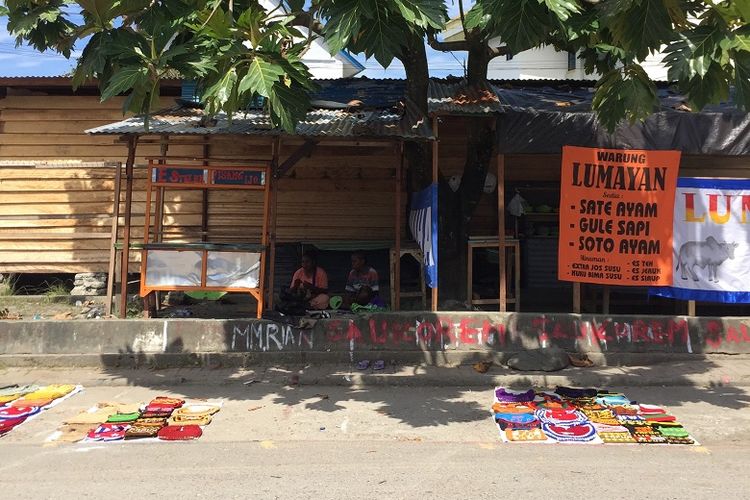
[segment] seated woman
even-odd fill
[[[351,257],[352,269],[348,275],[347,284],[345,289],[346,295],[344,302],[345,307],[350,307],[354,304],[365,306],[371,304],[382,305],[379,296],[379,279],[377,271],[369,265],[365,253],[361,251],[353,252]]]
[[[317,265],[317,256],[313,251],[309,250],[302,254],[301,266],[293,275],[289,289],[282,290],[279,311],[289,314],[304,314],[307,309],[323,310],[327,308],[329,303],[328,290],[328,279],[326,271]]]

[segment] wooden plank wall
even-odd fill
[[[115,169],[112,162],[125,162],[126,147],[111,136],[86,136],[84,130],[122,119],[119,99],[101,104],[96,97],[29,95],[10,95],[0,101],[0,272],[78,272],[105,271],[107,266]],[[310,156],[301,160],[290,176],[279,182],[277,235],[280,242],[333,239],[348,240],[389,240],[393,238],[395,173],[397,151],[392,143],[368,142],[323,141]],[[209,241],[259,241],[263,209],[262,192],[223,190],[209,192]],[[169,148],[169,156],[202,157],[206,145],[210,156],[231,159],[271,160],[271,139],[266,137],[225,138],[193,136],[175,139]],[[165,203],[165,241],[200,241],[202,196],[199,191],[173,190],[167,192]],[[133,197],[133,234],[136,239],[142,239],[145,207],[146,157],[160,154],[157,138],[139,145]],[[286,138],[282,145],[279,158],[284,161],[303,141]],[[135,261],[130,270],[137,271],[138,267]]]
[[[111,222],[114,169],[111,162],[124,162],[127,149],[112,136],[86,136],[83,130],[122,119],[120,98],[101,104],[96,96],[9,95],[0,100],[0,272],[81,272],[106,270]],[[398,159],[394,144],[379,142],[322,141],[310,156],[302,159],[289,177],[279,181],[277,236],[282,243],[306,240],[389,240],[393,238],[395,165]],[[258,238],[262,221],[262,194],[248,191],[210,191],[209,196],[209,241],[251,241]],[[213,136],[206,138],[193,136],[174,139],[168,155],[201,157],[206,146],[211,157],[271,160],[270,137],[229,138]],[[169,191],[165,205],[165,241],[199,241],[201,222],[201,195],[200,191]],[[557,155],[506,156],[506,181],[559,181],[560,159]],[[444,176],[462,173],[464,162],[463,119],[447,118],[441,126],[440,167]],[[750,177],[750,158],[684,157],[682,175]],[[133,212],[134,238],[141,239],[145,206],[145,157],[159,155],[158,137],[138,146]],[[496,193],[483,195],[470,229],[474,235],[495,235],[497,226]],[[298,139],[285,138],[280,155],[282,162],[303,142]]]

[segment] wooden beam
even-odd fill
[[[126,182],[125,199],[124,227],[123,234],[123,246],[121,252],[121,283],[120,306],[118,311],[120,318],[125,318],[127,313],[127,292],[130,248],[130,231],[132,208],[133,170],[134,165],[138,138],[137,136],[131,136],[128,145],[128,154],[125,171]]]
[[[505,156],[502,154],[497,154],[497,197],[498,219],[499,282],[499,308],[500,312],[507,312],[506,272],[505,223],[505,206],[504,190],[505,168]]]
[[[311,155],[319,141],[310,139],[312,140],[307,140],[294,151],[276,170],[275,174],[276,178],[282,178],[304,157]]]
[[[400,311],[401,287],[401,229],[402,223],[401,204],[402,200],[401,196],[402,190],[402,175],[404,163],[404,144],[401,140],[398,150],[399,158],[396,164],[395,195],[395,232],[394,236],[395,242],[395,266],[393,283],[391,283],[391,287],[395,287],[394,302],[391,307],[396,311]]]
[[[573,312],[579,314],[581,313],[581,283],[575,282],[573,284]]]
[[[118,163],[116,167],[113,204],[112,228],[111,229],[109,259],[108,276],[107,285],[105,311],[105,316],[111,316],[112,312],[112,306],[114,291],[114,285],[116,269],[117,252],[115,247],[118,242],[118,229],[121,188],[122,164]]]
[[[688,301],[688,316],[692,317],[696,316],[696,301],[690,300],[692,301]]]

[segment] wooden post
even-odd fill
[[[201,224],[201,241],[205,243],[208,239],[208,217],[209,195],[209,190],[205,187],[202,191],[202,202],[201,209],[202,207]],[[205,135],[203,140],[207,142],[202,147],[203,160],[202,165],[206,166],[209,164],[208,159],[210,156],[210,147],[208,143],[209,138]]]
[[[153,241],[158,243],[162,241],[164,207],[165,187],[157,187],[155,197],[154,236]],[[157,163],[160,164],[165,164],[169,146],[169,136],[165,134],[160,137],[160,158]],[[158,311],[161,309],[162,299],[162,293],[158,291],[154,292],[155,304],[155,310]]]
[[[275,276],[276,240],[277,197],[278,199],[277,173],[279,162],[280,146],[281,142],[280,137],[275,137],[272,143],[272,153],[271,176],[273,180],[271,187],[269,241],[269,271],[268,280],[269,284],[268,303],[268,309],[273,310],[274,306]]]
[[[575,282],[573,284],[573,312],[579,314],[581,313],[581,283]]]
[[[692,300],[691,300],[689,301],[688,302],[688,316],[692,317],[696,316],[696,301]]]
[[[520,247],[520,243],[517,239],[514,246],[514,269],[515,291],[515,308],[516,312],[521,312],[521,268]]]
[[[610,293],[611,291],[609,285],[604,285],[603,289],[602,310],[603,314],[609,314],[610,310]]]
[[[130,247],[130,237],[132,206],[133,173],[138,136],[128,137],[128,154],[125,171],[126,184],[125,199],[123,245],[121,252],[121,288],[119,310],[119,317],[125,319],[127,312],[127,293]]]
[[[394,276],[390,287],[395,287],[394,302],[392,306],[395,311],[400,311],[401,285],[401,233],[402,219],[401,208],[402,199],[401,195],[402,191],[402,176],[404,160],[404,145],[402,140],[398,146],[399,156],[399,160],[396,166],[395,195],[395,265]]]
[[[506,278],[505,265],[506,259],[505,240],[505,204],[504,189],[505,167],[505,158],[503,154],[497,154],[497,194],[498,216],[498,235],[499,279],[499,312],[507,312],[507,301]]]
[[[143,241],[145,245],[149,243],[151,228],[151,211],[152,187],[149,183],[146,192],[146,199],[144,215],[144,230]],[[146,318],[152,318],[155,314],[155,307],[152,309],[151,299],[155,292],[152,292],[147,294],[142,298],[143,302],[143,316]],[[147,266],[146,249],[141,252],[142,257],[141,262],[141,266]],[[153,161],[149,160],[147,174],[150,176],[153,169]]]
[[[265,268],[268,249],[269,233],[268,235],[270,215],[269,213],[270,197],[270,188],[273,183],[273,176],[271,172],[271,168],[266,168],[266,174],[264,196],[264,211],[262,231],[261,242],[262,247],[260,263],[259,292],[257,298],[258,303],[257,308],[257,318],[260,319],[264,310],[265,298],[265,278],[266,272]]]
[[[114,285],[116,269],[117,252],[115,247],[118,241],[119,220],[121,188],[122,163],[118,162],[116,168],[114,188],[114,195],[113,214],[110,245],[110,249],[108,273],[105,312],[105,316],[111,316],[112,312],[114,289]]]
[[[438,170],[439,163],[438,156],[439,152],[438,141],[438,119],[436,116],[433,120],[433,132],[435,139],[432,144],[432,180],[433,184],[438,184]],[[431,311],[436,312],[438,309],[439,288],[438,283],[434,283],[436,287],[432,288],[431,307]],[[438,207],[434,207],[439,211],[439,203]]]

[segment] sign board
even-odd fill
[[[227,169],[217,169],[212,171],[212,177],[211,181],[212,185],[220,185],[224,186],[228,185],[239,186],[262,186],[265,182],[265,171],[261,170],[249,170]]]
[[[565,146],[562,159],[558,275],[559,280],[623,286],[667,285],[672,283],[672,228],[675,193],[680,161],[680,151],[617,150]]]
[[[680,178],[678,181],[674,212],[673,239],[673,279],[669,287],[651,288],[650,294],[685,300],[734,303],[750,303],[750,184],[749,179],[722,179]]]
[[[152,183],[175,185],[185,185],[206,184],[207,180],[207,174],[206,170],[202,168],[178,167],[156,167],[152,172]]]
[[[229,188],[240,189],[255,189],[265,187],[266,179],[266,169],[255,167],[191,167],[155,165],[151,175],[152,184],[165,187]]]
[[[438,284],[438,253],[437,249],[438,243],[438,185],[435,183],[427,188],[412,195],[409,219],[409,226],[413,237],[423,251],[426,283],[430,288],[436,288]]]

